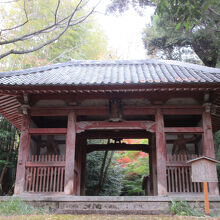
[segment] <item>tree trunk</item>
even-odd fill
[[[112,151],[109,159],[108,162],[107,166],[106,166],[102,181],[101,186],[101,190],[105,182],[107,175],[108,170],[112,160],[113,154],[114,156],[114,151]]]
[[[4,175],[6,171],[7,167],[6,163],[2,169],[0,177],[0,194],[1,196],[3,191],[2,187]]]
[[[104,158],[103,159],[101,168],[100,173],[99,182],[96,189],[94,193],[94,195],[98,195],[101,190],[102,180],[104,175],[104,171],[106,160],[108,155],[108,151],[105,151]]]
[[[105,153],[102,164],[101,169],[99,181],[97,188],[94,194],[94,195],[98,196],[101,191],[103,187],[107,176],[108,170],[112,160],[114,153],[114,151],[112,151],[107,163],[106,167],[105,165],[107,160],[108,152],[109,151],[105,151]]]

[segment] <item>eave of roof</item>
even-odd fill
[[[170,61],[154,59],[153,60],[113,61],[72,61],[67,63],[55,64],[47,66],[28,69],[17,71],[0,73],[0,110],[3,115],[17,127],[21,129],[22,118],[19,114],[18,108],[19,104],[15,95],[22,93],[34,93],[38,94],[53,93],[65,94],[79,93],[98,92],[102,93],[114,91],[115,92],[125,92],[130,91],[135,92],[180,91],[216,91],[216,100],[214,104],[220,106],[220,69],[207,67],[194,64],[184,63],[176,61]],[[220,113],[217,108],[215,115],[212,114],[215,130],[220,128]],[[14,104],[6,105],[4,104],[13,99]],[[2,102],[5,107],[1,107]]]
[[[0,85],[5,86],[62,86],[94,86],[98,85],[102,86],[107,85],[129,85],[131,84],[136,85],[141,84],[148,85],[183,84],[185,85],[195,83],[199,84],[210,83],[220,83],[220,69],[207,67],[194,64],[182,63],[183,62],[152,59],[150,60],[137,60],[129,61],[125,60],[121,61],[73,61],[66,63],[55,64],[47,66],[28,69],[17,71],[0,73]]]

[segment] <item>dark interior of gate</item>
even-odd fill
[[[107,114],[87,115],[82,113],[77,115],[76,122],[75,158],[74,169],[74,195],[85,195],[86,167],[86,155],[91,152],[96,151],[110,151],[133,150],[145,152],[149,154],[149,161],[150,171],[149,176],[143,179],[143,183],[146,195],[158,195],[158,174],[160,166],[157,155],[157,144],[156,135],[158,131],[156,124],[158,120],[153,110],[151,114],[141,113],[136,114],[127,107],[125,112],[123,108],[124,106],[123,101],[114,99],[107,102],[108,109]],[[68,116],[31,116],[30,131],[30,145],[29,152],[25,168],[25,187],[24,191],[30,193],[51,193],[56,194],[64,193],[65,184],[66,154],[66,130],[68,126]],[[164,137],[166,145],[166,187],[167,193],[198,193],[202,192],[202,185],[199,183],[192,183],[191,178],[191,170],[190,165],[185,162],[203,154],[203,136],[201,130],[203,125],[202,118],[202,114],[192,114],[178,114],[172,113],[172,107],[163,114]],[[149,144],[133,144],[121,143],[121,139],[149,139]],[[115,140],[115,143],[99,144],[88,144],[88,141],[94,139],[108,139]],[[125,105],[137,108],[138,103],[130,100]],[[34,132],[35,128],[44,129],[42,134],[40,130]],[[95,101],[90,101],[93,106]],[[44,132],[48,127],[48,133]]]

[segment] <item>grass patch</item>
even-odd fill
[[[12,199],[8,201],[2,202],[0,202],[0,216],[5,216],[20,215],[24,215],[39,214],[43,214],[47,213],[47,211],[43,209],[36,208],[19,199],[15,198],[17,199]]]
[[[207,220],[207,217],[200,217],[182,216],[171,216],[157,215],[151,216],[153,215],[38,215],[34,215],[32,216],[15,216],[0,218],[0,220]],[[213,220],[217,220],[219,218],[210,218]]]
[[[204,215],[196,210],[194,209],[196,208],[191,207],[187,202],[181,201],[172,201],[171,207],[170,209],[172,214],[176,215],[185,216],[195,216],[200,217],[204,216]]]

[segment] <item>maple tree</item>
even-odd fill
[[[144,152],[134,151],[118,151],[114,158],[120,165],[123,169],[122,171],[123,173],[123,177],[122,181],[123,187],[121,193],[121,195],[144,195],[144,191],[142,189],[142,183],[143,177],[149,174],[149,156],[148,154]],[[128,143],[129,144],[148,144],[148,139],[124,139],[123,141]]]
[[[142,189],[142,183],[143,177],[149,174],[149,156],[146,152],[132,151],[116,151],[107,153],[103,151],[98,151],[87,154],[87,168],[86,195],[107,195],[105,196],[113,195],[144,195],[144,191]],[[149,140],[147,139],[124,139],[123,142],[130,144],[148,144]],[[96,140],[89,140],[89,143],[98,143],[107,144],[107,140],[103,139],[98,139]],[[106,175],[103,174],[106,173]]]

